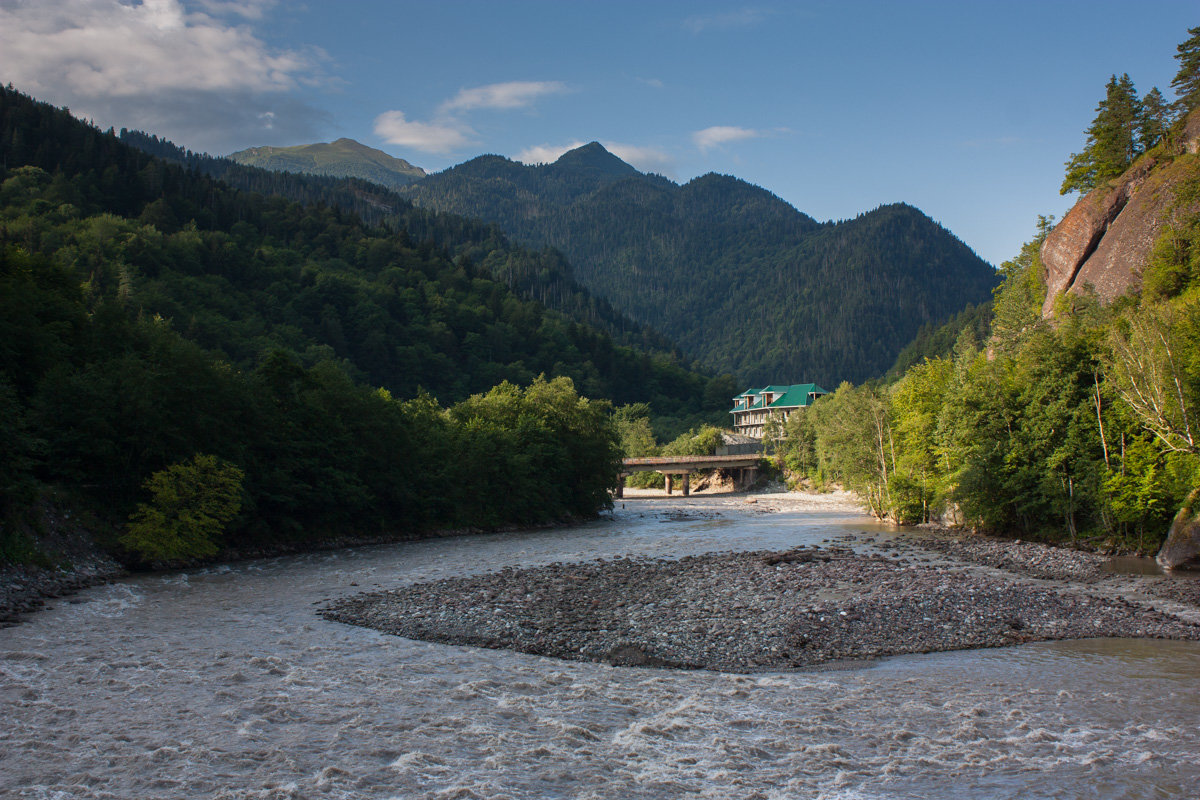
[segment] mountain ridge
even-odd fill
[[[753,382],[808,380],[835,385],[842,380],[861,381],[884,374],[922,325],[947,319],[969,304],[985,303],[997,281],[994,269],[949,231],[909,204],[887,204],[844,221],[820,222],[763,188],[732,176],[708,172],[681,185],[659,175],[640,173],[594,142],[566,153],[552,164],[529,166],[497,156],[475,158],[403,188],[400,193],[422,207],[493,221],[518,242],[557,248],[567,256],[580,283],[641,323],[652,325],[678,341],[688,353],[718,371],[736,373]],[[616,162],[627,167],[598,172],[587,165]]]

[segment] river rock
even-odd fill
[[[1200,564],[1200,517],[1196,513],[1195,506],[1200,497],[1200,487],[1191,492],[1172,523],[1168,536],[1156,557],[1158,564],[1168,570]]]

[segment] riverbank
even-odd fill
[[[42,561],[56,562],[54,566],[42,566],[36,563],[16,564],[0,564],[0,628],[19,624],[25,615],[41,610],[50,601],[70,596],[78,591],[130,576],[131,571],[97,546],[87,526],[77,523],[69,524],[72,515],[56,508],[43,511],[41,533],[31,535],[32,551],[40,554]],[[539,525],[502,526],[486,531],[474,528],[444,529],[432,531],[404,531],[389,535],[341,535],[305,543],[285,542],[244,549],[225,549],[218,558],[155,565],[155,571],[176,572],[267,558],[459,536],[477,533],[501,533],[525,530],[539,530],[579,523],[583,521],[568,519]]]
[[[622,558],[578,564],[555,564],[431,582],[340,599],[321,611],[324,617],[414,639],[504,649],[573,660],[742,672],[782,670],[899,654],[996,647],[1034,641],[1106,637],[1200,639],[1200,625],[1097,586],[1105,582],[1100,556],[1021,542],[971,543],[934,535],[891,537],[884,543],[865,533],[816,546],[780,551],[708,554],[674,559]],[[714,497],[667,505],[660,500],[626,501],[642,512],[713,519],[804,509],[856,512],[851,496],[781,494]]]

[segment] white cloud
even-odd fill
[[[729,142],[761,137],[764,133],[757,130],[734,126],[713,126],[693,133],[692,138],[694,143],[702,152]]]
[[[761,9],[747,8],[734,11],[714,14],[693,16],[683,20],[683,27],[695,35],[708,30],[728,30],[755,26],[767,18],[767,12]]]
[[[540,97],[569,91],[565,83],[555,81],[514,81],[463,89],[439,106],[433,122],[409,121],[403,111],[391,110],[379,115],[375,121],[374,132],[389,143],[409,147],[430,153],[449,154],[469,144],[475,133],[463,118],[466,112],[481,109],[507,110],[528,107]],[[530,159],[541,158],[536,154],[531,154]]]
[[[671,176],[674,172],[674,159],[668,152],[654,147],[640,146],[607,141],[601,142],[606,149],[619,158],[644,172],[651,172]]]
[[[658,78],[636,78],[637,81],[653,88],[661,89],[665,88],[664,82]]]
[[[266,10],[276,5],[277,0],[192,0],[197,4],[210,13],[219,15],[226,14],[232,14],[248,19],[260,19],[264,18]]]
[[[439,154],[448,154],[464,146],[469,143],[470,129],[456,121],[445,123],[427,123],[407,120],[404,113],[398,110],[392,110],[379,115],[374,121],[374,132],[388,143],[409,147],[425,152]]]
[[[179,0],[148,0],[134,5],[111,0],[18,0],[0,6],[0,74],[21,88],[36,95],[49,94],[101,99],[177,90],[282,92],[296,87],[302,79],[314,72],[324,55],[318,50],[271,50],[245,26],[232,26],[209,14],[189,12]]]
[[[545,144],[532,146],[522,151],[515,156],[515,160],[531,165],[553,163],[564,153],[582,146],[587,143],[580,140],[576,140],[568,144],[560,145]]]
[[[329,122],[327,115],[290,95],[296,88],[327,83],[320,70],[328,58],[319,48],[272,49],[255,34],[247,20],[260,20],[276,0],[197,0],[188,7],[178,0],[6,0],[0,3],[0,77],[38,99],[70,107],[75,114],[104,126],[142,128],[194,149],[221,152],[227,147],[245,146],[247,140],[269,144],[312,135]]]
[[[556,81],[513,81],[493,84],[460,90],[457,95],[443,103],[439,110],[441,114],[450,114],[477,109],[511,109],[527,107],[541,96],[566,92],[567,88],[564,83]]]

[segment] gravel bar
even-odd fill
[[[992,576],[967,566],[853,550],[836,545],[775,552],[719,553],[673,559],[625,558],[520,569],[508,568],[492,574],[442,580],[340,599],[319,611],[326,618],[409,638],[449,644],[508,649],[533,654],[627,666],[652,666],[742,672],[782,670],[901,654],[1004,646],[1034,641],[1105,637],[1200,639],[1200,626],[1119,598],[1087,594],[1085,584],[1075,583],[1070,591]],[[1065,573],[1087,581],[1097,567],[1085,558]],[[1064,573],[1045,564],[1044,576],[1062,578]]]

